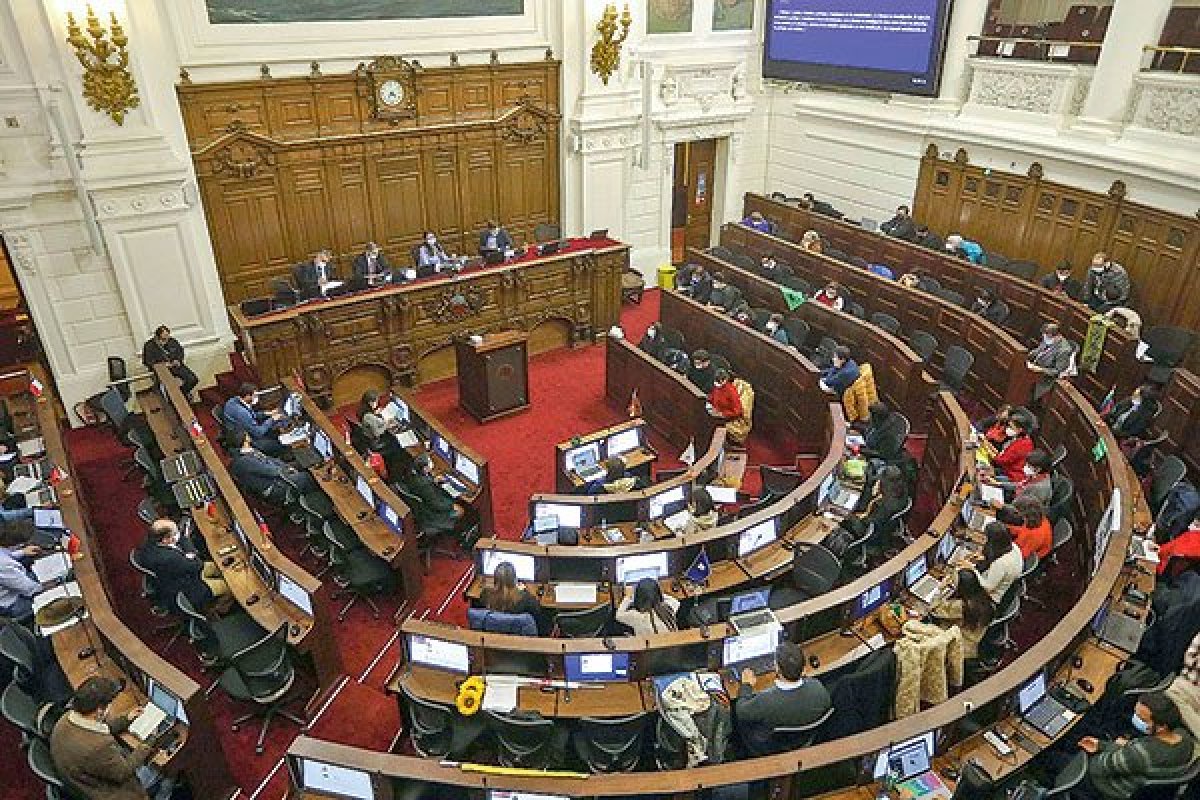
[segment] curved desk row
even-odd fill
[[[606,357],[605,390],[608,404],[625,412],[635,391],[641,408],[641,415],[672,447],[681,452],[691,443],[697,451],[707,449],[719,421],[706,411],[707,396],[682,375],[666,368],[663,364],[624,338],[606,337]]]
[[[110,600],[110,591],[90,523],[85,499],[78,490],[77,471],[67,448],[49,390],[36,400],[29,395],[8,398],[11,406],[26,406],[31,429],[43,438],[48,459],[66,473],[55,487],[64,524],[80,540],[79,556],[71,563],[74,576],[87,609],[86,618],[50,636],[58,662],[72,687],[77,687],[88,678],[97,674],[123,681],[125,688],[114,703],[114,712],[121,715],[150,701],[149,693],[162,704],[167,699],[183,708],[170,735],[176,740],[154,758],[153,765],[173,775],[180,775],[198,797],[229,798],[238,791],[219,741],[213,716],[202,687],[147,646],[118,616]],[[20,438],[25,438],[19,423],[23,415],[13,407],[14,429]],[[131,734],[126,734],[126,742],[135,745]]]

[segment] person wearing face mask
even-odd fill
[[[505,253],[513,248],[513,241],[508,232],[495,220],[488,220],[484,229],[479,235],[479,255],[484,256],[488,253]]]
[[[162,325],[155,330],[154,335],[143,345],[142,360],[145,367],[152,372],[157,364],[166,363],[170,371],[180,382],[180,390],[186,398],[190,398],[191,393],[198,384],[199,380],[195,373],[184,363],[185,355],[181,344],[172,336],[169,327]]]
[[[183,594],[195,609],[203,612],[222,598],[229,598],[230,592],[216,564],[202,560],[190,541],[183,538],[177,524],[170,519],[160,518],[152,524],[145,541],[136,550],[141,564],[155,575],[158,594],[163,602],[173,603],[178,594]]]
[[[655,322],[649,326],[639,343],[639,349],[652,356],[660,359],[662,352],[666,345],[663,340],[661,323]]]
[[[229,449],[230,454],[229,471],[235,483],[241,488],[263,498],[284,497],[290,487],[295,487],[302,493],[315,492],[318,487],[310,474],[296,469],[283,461],[256,450],[249,435],[244,434],[239,438],[235,438]]]
[[[790,345],[790,340],[789,336],[783,325],[783,318],[781,314],[777,313],[772,313],[764,324],[763,332],[775,340],[784,345]]]
[[[1063,294],[1075,300],[1079,300],[1082,295],[1083,286],[1078,280],[1072,277],[1072,264],[1065,260],[1057,266],[1055,270],[1042,278],[1039,282],[1041,286],[1059,294]]]
[[[329,250],[322,249],[315,252],[310,261],[299,264],[293,268],[293,275],[300,290],[310,294],[314,292],[323,292],[327,285],[338,280],[335,269],[331,262],[331,254]]]
[[[1000,449],[1008,439],[1007,432],[1008,421],[1017,410],[1010,404],[1005,404],[1000,406],[995,414],[979,420],[975,425],[975,429],[983,433],[985,440],[996,449]]]
[[[1080,787],[1081,795],[1109,800],[1126,800],[1136,795],[1151,780],[1169,780],[1183,775],[1196,756],[1196,742],[1184,727],[1181,714],[1175,703],[1162,692],[1152,692],[1139,695],[1131,722],[1135,735],[1131,738],[1122,737],[1110,742],[1087,735],[1079,741],[1079,747],[1089,754],[1086,775]]]
[[[1028,431],[1028,421],[1023,417],[1015,414],[1010,417],[1005,429],[1006,441],[991,461],[997,481],[1004,479],[1013,484],[1020,484],[1026,477],[1024,468],[1030,455],[1034,449],[1034,443]]]
[[[149,797],[162,800],[170,797],[173,785],[147,764],[159,752],[153,744],[141,744],[131,750],[123,746],[117,737],[124,733],[141,712],[140,707],[118,718],[110,711],[123,688],[116,679],[101,675],[91,675],[76,689],[67,712],[56,722],[50,737],[50,753],[56,769],[63,781],[80,796],[89,800],[145,800]]]
[[[965,239],[962,235],[955,233],[946,237],[943,249],[963,260],[967,260],[973,264],[980,264],[983,259],[983,247],[976,242]]]
[[[688,517],[683,530],[683,534],[693,534],[714,528],[718,522],[719,516],[712,497],[706,488],[701,487],[695,489],[690,496],[687,509]]]
[[[229,434],[238,440],[244,434],[249,436],[257,450],[272,456],[282,456],[288,449],[279,441],[278,432],[287,420],[279,410],[267,412],[257,410],[258,398],[258,387],[251,383],[244,383],[239,388],[237,395],[229,398],[222,407],[223,425]]]
[[[832,366],[824,371],[822,377],[819,381],[819,386],[822,391],[841,397],[849,387],[857,381],[861,373],[859,366],[851,357],[851,353],[848,347],[841,345],[834,349],[832,360]]]
[[[1047,323],[1042,326],[1042,341],[1028,353],[1026,365],[1029,370],[1037,374],[1038,378],[1032,390],[1032,401],[1036,403],[1053,388],[1055,382],[1070,369],[1075,349],[1062,334],[1059,326],[1054,323]]]
[[[845,304],[845,300],[840,291],[840,286],[836,283],[830,283],[814,294],[813,300],[825,306],[839,311],[844,309]]]
[[[708,305],[715,306],[727,313],[731,313],[735,310],[741,299],[741,292],[727,283],[725,275],[719,271],[712,275],[712,287],[707,300]]]
[[[391,266],[378,244],[374,242],[368,242],[364,251],[355,258],[353,264],[354,279],[367,286],[373,286],[391,281],[392,273]]]
[[[989,289],[981,288],[976,293],[976,298],[972,307],[972,311],[987,320],[998,325],[1003,323],[1008,317],[1010,312],[1007,305]]]
[[[422,244],[415,251],[415,259],[418,275],[422,277],[428,276],[442,271],[445,266],[451,263],[452,259],[445,251],[433,231],[425,231]]]
[[[760,260],[760,272],[769,275],[773,275],[778,269],[778,265],[776,259],[770,256],[763,256]]]
[[[1143,384],[1132,392],[1131,396],[1117,403],[1103,418],[1113,434],[1118,439],[1141,437],[1147,430],[1161,409],[1158,388],[1153,384]]]
[[[1122,265],[1109,259],[1105,252],[1097,252],[1093,258],[1082,291],[1082,299],[1094,310],[1101,310],[1105,304],[1110,302],[1114,305],[1124,305],[1129,299],[1131,284],[1128,273]],[[1114,290],[1110,301],[1109,288]]]
[[[416,499],[413,510],[417,528],[427,534],[448,533],[456,529],[464,514],[464,509],[435,481],[432,458],[423,453],[415,457],[411,470],[398,481],[401,488]]]

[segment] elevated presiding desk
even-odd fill
[[[535,251],[501,264],[469,267],[460,274],[447,273],[269,311],[270,300],[228,307],[233,326],[263,386],[275,385],[298,373],[313,396],[322,401],[330,400],[337,377],[354,367],[379,367],[389,376],[389,384],[415,384],[420,360],[434,351],[452,346],[457,337],[519,328],[528,331],[549,320],[566,325],[570,343],[589,343],[619,320],[621,273],[629,264],[629,247],[613,240],[568,239],[558,253],[539,257]],[[246,309],[259,310],[266,304],[269,310],[252,315]]]

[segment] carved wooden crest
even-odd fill
[[[433,298],[423,301],[422,306],[426,314],[435,321],[443,324],[463,320],[478,313],[482,309],[484,302],[484,293],[476,288],[467,287],[450,289]]]
[[[415,117],[417,112],[416,98],[417,94],[416,75],[418,67],[416,63],[394,56],[381,56],[369,63],[360,63],[355,71],[361,91],[365,93],[369,99],[372,114],[377,120],[394,122]]]
[[[226,174],[243,179],[253,178],[262,166],[274,166],[275,157],[269,148],[246,140],[234,140],[215,154],[212,164],[213,174]]]

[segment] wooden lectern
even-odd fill
[[[484,335],[478,345],[465,336],[456,341],[457,372],[461,407],[478,420],[483,422],[528,408],[527,341],[529,335],[519,330]]]

